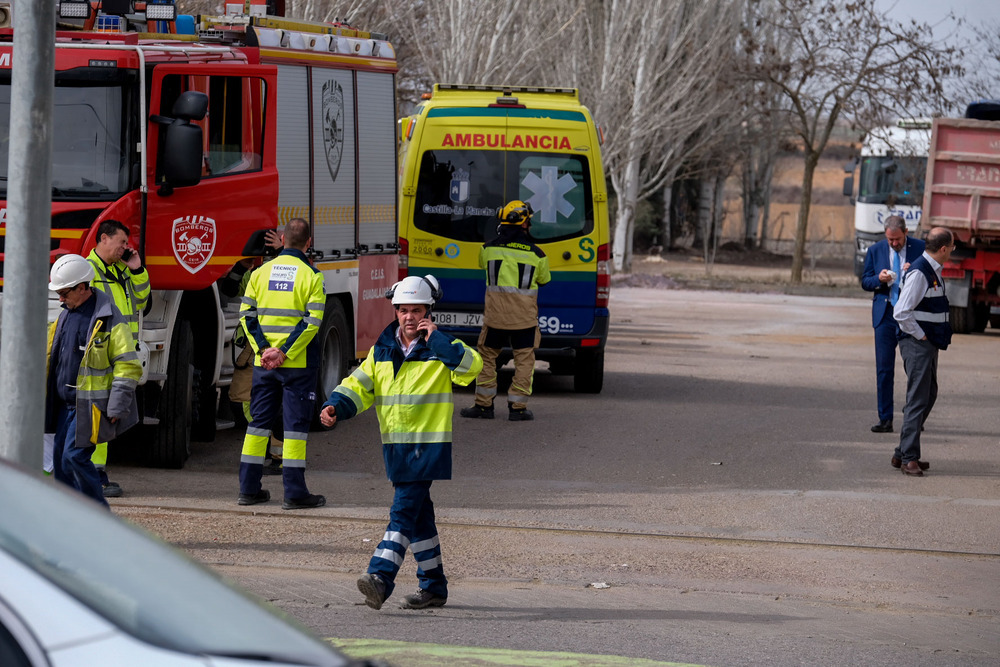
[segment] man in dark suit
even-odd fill
[[[885,238],[872,245],[867,252],[861,282],[862,288],[873,293],[872,319],[874,328],[877,386],[878,422],[871,427],[871,432],[882,433],[892,432],[894,371],[899,327],[893,316],[893,308],[898,298],[903,275],[909,269],[910,263],[922,255],[925,248],[924,241],[908,237],[905,222],[902,217],[894,215],[884,220]]]

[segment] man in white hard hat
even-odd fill
[[[368,606],[378,610],[393,591],[395,578],[409,548],[417,562],[418,591],[404,597],[401,608],[418,609],[444,606],[448,593],[432,502],[429,493],[433,480],[451,479],[452,418],[453,414],[452,383],[468,385],[482,369],[482,359],[474,349],[439,330],[429,316],[433,304],[442,297],[438,281],[432,276],[409,276],[396,283],[387,293],[396,309],[396,319],[383,331],[363,363],[332,392],[319,415],[322,423],[329,428],[339,420],[348,419],[375,404],[381,431],[382,448],[387,475],[395,490],[389,525],[364,574],[356,582]]]
[[[106,294],[92,288],[90,283],[94,276],[93,266],[80,255],[65,255],[55,262],[50,272],[49,289],[57,294],[64,307],[56,322],[49,326],[46,405],[46,432],[54,433],[53,473],[56,479],[73,487],[107,507],[99,475],[91,459],[96,445],[114,438],[138,422],[135,390],[142,371],[128,322]]]

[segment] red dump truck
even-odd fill
[[[942,271],[951,308],[951,324],[956,333],[983,332],[988,324],[1000,329],[1000,100],[971,103],[964,118],[936,118],[933,124],[920,229],[925,232],[934,227],[948,227],[955,235],[956,249]]]

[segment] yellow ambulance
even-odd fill
[[[553,280],[539,289],[539,326],[543,337],[536,358],[548,361],[553,374],[573,374],[576,392],[599,393],[603,384],[604,355],[609,316],[610,256],[606,183],[601,158],[599,131],[576,89],[437,84],[412,115],[400,120],[399,198],[400,276],[433,274],[440,280],[445,298],[434,308],[437,326],[475,346],[482,320],[486,278],[477,261],[482,244],[497,237],[497,211],[514,198],[530,203],[535,212],[529,232],[548,257]]]

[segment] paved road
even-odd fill
[[[279,502],[245,509],[235,505],[239,434],[225,432],[213,445],[198,444],[185,471],[159,471],[120,466],[112,470],[128,494],[113,506],[286,610],[325,637],[337,638],[358,654],[368,649],[357,640],[378,640],[370,650],[399,664],[479,664],[487,659],[455,647],[483,647],[501,651],[500,664],[554,664],[566,656],[508,653],[513,650],[589,653],[588,664],[620,664],[599,655],[703,664],[994,664],[1000,649],[1000,332],[960,337],[941,358],[941,396],[924,434],[924,457],[933,467],[923,479],[906,478],[887,464],[896,436],[869,433],[875,417],[874,368],[869,305],[866,300],[676,290],[616,289],[612,301],[613,323],[604,393],[597,396],[573,395],[569,378],[536,375],[535,423],[456,420],[455,481],[435,484],[434,495],[452,588],[447,608],[406,613],[389,602],[379,613],[362,606],[353,584],[383,529],[392,491],[383,476],[374,415],[366,415],[310,440],[308,479],[313,490],[328,495],[329,507],[301,513],[281,512]],[[403,593],[415,585],[410,559],[399,582]],[[897,423],[905,384],[900,363],[897,381]],[[472,403],[472,391],[462,390],[458,404]],[[390,640],[410,642],[399,654]],[[280,496],[277,477],[265,484]]]

